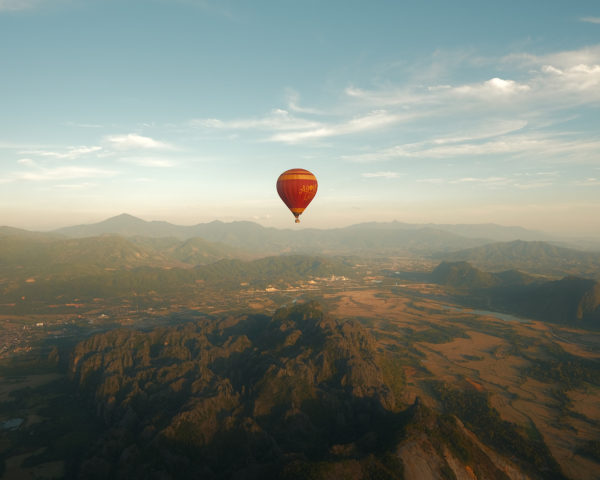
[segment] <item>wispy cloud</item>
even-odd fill
[[[147,167],[160,168],[169,168],[175,166],[176,164],[173,160],[164,158],[156,157],[125,157],[120,159],[121,161],[139,166]]]
[[[342,156],[342,159],[353,162],[364,163],[383,161],[405,158],[420,158],[443,159],[473,157],[481,157],[491,155],[520,155],[529,154],[531,159],[543,157],[546,161],[563,161],[570,162],[575,159],[581,162],[593,161],[600,150],[600,141],[562,138],[547,134],[532,133],[502,136],[484,141],[467,141],[449,144],[445,143],[439,144],[437,140],[407,144],[403,144],[373,152],[362,154]]]
[[[403,117],[397,114],[392,114],[384,110],[375,110],[363,116],[353,118],[343,123],[333,124],[325,124],[317,128],[302,131],[298,131],[279,133],[271,136],[268,140],[276,142],[291,143],[298,143],[303,141],[350,134],[379,129],[401,121]]]
[[[10,11],[27,10],[38,6],[48,0],[0,0],[0,12],[5,11]]]
[[[494,176],[496,177],[465,177],[448,181],[448,183],[454,184],[467,183],[477,183],[491,185],[505,185],[509,179],[505,177],[500,177]]]
[[[515,119],[495,121],[488,119],[485,124],[467,128],[458,129],[451,135],[441,136],[433,139],[431,143],[437,145],[441,145],[454,143],[469,142],[487,139],[501,136],[516,132],[526,127],[528,123],[525,119]]]
[[[588,23],[599,24],[600,24],[600,17],[583,17],[579,19],[581,20],[580,21]]]
[[[379,129],[400,121],[404,118],[402,115],[391,113],[385,110],[374,110],[338,123],[311,120],[299,117],[281,109],[274,109],[267,116],[256,118],[230,120],[208,119],[197,119],[190,122],[193,126],[211,129],[244,130],[255,130],[271,132],[276,132],[262,140],[293,144],[306,141]]]
[[[471,187],[476,188],[503,189],[509,188],[522,190],[549,187],[555,183],[549,180],[542,180],[516,174],[511,176],[466,177],[456,178],[425,178],[415,180],[419,183],[423,183],[437,185],[461,185],[465,188]]]
[[[21,165],[30,166],[34,166],[35,164],[35,163],[32,159],[26,158],[22,158],[18,160],[17,159],[17,163]]]
[[[583,180],[579,180],[574,182],[574,185],[578,186],[589,187],[595,187],[600,186],[600,178],[592,177]]]
[[[131,133],[132,134],[116,135],[112,135],[105,137],[106,142],[113,148],[117,150],[176,150],[177,148],[169,143],[157,140],[137,134]]]
[[[299,93],[294,90],[288,89],[287,96],[288,108],[294,112],[310,114],[321,115],[324,113],[323,111],[315,108],[300,106],[300,97]]]
[[[432,98],[430,92],[436,89],[442,89],[451,88],[450,86],[436,87],[429,89],[422,86],[412,86],[392,87],[376,90],[363,89],[353,86],[349,86],[343,91],[347,96],[368,105],[381,107],[383,106],[388,107],[397,105],[408,106],[419,104],[426,104],[431,103]]]
[[[203,119],[196,119],[191,121],[191,126],[213,129],[242,130],[259,130],[276,131],[301,130],[318,128],[321,124],[313,120],[308,120],[292,115],[288,111],[281,109],[274,109],[266,115],[262,117],[245,119],[223,120],[213,118]]]
[[[492,77],[482,82],[448,83],[440,84],[409,80],[401,85],[389,85],[376,89],[366,89],[353,85],[346,88],[345,93],[348,99],[371,108],[402,109],[424,116],[436,116],[475,109],[488,108],[492,105],[511,106],[516,113],[520,112],[524,114],[534,108],[544,111],[566,109],[583,103],[600,101],[600,44],[575,50],[554,52],[546,55],[537,55],[525,53],[512,54],[496,59],[487,59],[487,63],[496,69],[500,67],[512,73]],[[450,78],[452,72],[445,72]]]
[[[366,178],[386,178],[390,179],[395,178],[399,178],[403,175],[402,174],[392,171],[382,171],[378,172],[373,172],[363,173],[360,175]]]
[[[41,157],[49,157],[61,159],[75,159],[85,155],[98,152],[102,150],[102,147],[98,146],[72,146],[67,148],[63,151],[41,150],[23,150],[19,152],[20,154],[40,156]]]
[[[513,80],[508,80],[495,77],[481,83],[464,85],[448,89],[444,89],[441,91],[464,96],[475,96],[479,97],[483,100],[494,100],[500,96],[505,97],[514,95],[531,90],[529,85],[519,83]]]
[[[96,183],[86,182],[81,182],[83,183],[79,183],[59,184],[53,185],[54,188],[68,190],[82,190],[90,188],[97,186],[97,184]]]
[[[10,178],[13,180],[32,181],[60,181],[84,178],[101,178],[112,177],[118,175],[118,171],[95,167],[73,166],[63,166],[54,168],[47,168],[41,167],[35,170],[14,173]]]

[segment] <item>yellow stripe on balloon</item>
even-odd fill
[[[297,180],[315,180],[316,182],[316,178],[312,175],[302,174],[285,174],[287,175],[283,175],[280,177],[280,181]]]
[[[292,213],[296,213],[300,214],[306,209],[304,208],[291,208]]]

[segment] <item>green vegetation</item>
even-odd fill
[[[65,478],[75,478],[79,460],[91,443],[95,441],[102,428],[94,413],[81,399],[75,386],[61,374],[59,378],[37,387],[27,387],[13,390],[9,395],[8,400],[0,403],[0,416],[7,418],[23,418],[27,423],[33,414],[39,420],[26,428],[22,427],[14,431],[0,431],[0,475],[6,467],[5,460],[16,455],[31,454],[23,460],[22,467],[32,467],[41,465],[47,462],[58,461],[65,461]],[[39,375],[45,372],[56,372],[57,364],[46,357],[46,368],[40,369],[44,362],[37,354],[32,360],[29,355],[13,358],[8,367],[0,366],[0,373],[4,378],[4,382],[13,378],[16,386],[25,381],[32,374]]]
[[[600,386],[600,363],[596,360],[582,358],[571,354],[565,351],[558,345],[554,344],[550,346],[545,346],[543,350],[547,358],[542,359],[538,358],[527,357],[533,364],[524,370],[523,374],[543,382],[557,384],[558,386],[554,391],[554,395],[563,405],[566,409],[569,403],[565,393],[570,390],[581,387],[588,383],[596,386]]]
[[[390,421],[389,408],[393,408],[395,399],[384,379],[388,374],[394,377],[402,374],[388,363],[384,374],[378,365],[372,339],[357,323],[330,319],[315,302],[282,308],[273,317],[247,316],[207,319],[145,333],[131,330],[117,330],[93,337],[77,346],[72,355],[71,374],[108,424],[110,437],[118,446],[118,451],[135,448],[141,451],[159,443],[173,454],[195,459],[183,475],[192,477],[208,466],[213,473],[227,477],[252,462],[269,472],[280,470],[285,461],[282,453],[303,452],[311,468],[325,476],[319,465],[334,464],[328,452],[335,445],[356,444],[353,457],[365,470],[363,478],[379,478],[387,470],[382,459],[397,422]],[[117,460],[99,446],[82,465],[101,462],[114,464]],[[164,453],[155,451],[152,461],[142,462],[141,469],[160,468],[171,470]],[[128,430],[133,436],[123,436],[118,429],[125,421],[132,421]],[[147,438],[142,432],[154,432]],[[383,478],[400,478],[395,474]]]
[[[449,342],[456,338],[470,338],[460,326],[448,325],[430,324],[428,329],[414,332],[410,334],[409,338],[411,342],[421,342],[434,343],[436,344]]]
[[[474,361],[480,361],[484,359],[484,357],[479,355],[476,355],[464,354],[461,356],[467,360]]]
[[[284,287],[292,283],[317,277],[329,277],[333,275],[352,277],[354,273],[351,267],[341,261],[316,257],[296,256],[266,257],[248,262],[237,260],[223,260],[193,269],[141,267],[129,270],[99,270],[91,274],[79,275],[72,272],[40,278],[32,283],[15,282],[6,286],[0,297],[0,301],[16,303],[19,310],[46,308],[48,304],[78,301],[91,301],[95,298],[132,298],[139,293],[144,295],[153,294],[160,297],[179,295],[193,297],[194,292],[205,289],[239,290],[241,282],[246,284],[246,288],[254,288],[263,289],[272,284]]]

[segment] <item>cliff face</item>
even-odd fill
[[[426,468],[430,478],[472,478],[525,478],[507,474],[469,431],[452,416],[441,416],[419,402],[404,410],[392,393],[399,389],[381,362],[390,362],[367,331],[356,322],[335,319],[325,315],[317,303],[308,303],[279,310],[273,317],[257,315],[204,320],[146,332],[122,330],[99,335],[80,343],[74,350],[70,366],[71,376],[106,423],[106,433],[89,449],[79,471],[80,478],[250,478],[315,479],[344,478],[420,478]],[[522,470],[499,454],[516,473]]]

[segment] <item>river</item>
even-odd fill
[[[508,314],[498,312],[483,310],[457,307],[448,305],[442,306],[446,309],[463,313],[468,313],[476,315],[487,316],[491,316],[498,319],[508,322],[514,322],[527,323],[531,321],[528,319],[518,317]]]

